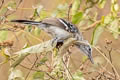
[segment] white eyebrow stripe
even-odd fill
[[[69,29],[67,24],[65,23],[64,22],[62,19],[58,19],[66,28],[64,29],[68,30]]]

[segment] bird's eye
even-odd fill
[[[87,49],[90,51],[91,51],[91,48]]]

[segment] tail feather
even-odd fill
[[[19,23],[28,24],[34,25],[38,25],[42,22],[40,21],[41,22],[27,20],[11,20],[11,22],[15,22]]]

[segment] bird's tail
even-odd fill
[[[41,21],[37,22],[39,21],[35,21],[25,20],[11,20],[11,22],[14,22],[26,24],[36,25],[40,25],[41,23]]]

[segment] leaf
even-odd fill
[[[96,45],[98,40],[100,36],[104,30],[104,24],[102,25],[103,24],[98,24],[94,30],[92,36],[91,45],[95,46]]]
[[[16,2],[13,0],[12,0],[8,2],[7,7],[16,8]]]
[[[104,8],[106,1],[107,0],[99,0],[99,4],[97,5],[101,8]]]
[[[10,54],[7,48],[4,49],[3,47],[0,51],[0,54],[6,59],[0,63],[0,65],[4,64],[8,62],[10,58]]]
[[[34,33],[36,36],[39,36],[41,31],[41,29],[37,28],[35,28]]]
[[[13,20],[17,18],[17,16],[13,14],[7,16],[7,20],[9,21]]]
[[[43,57],[40,61],[41,62],[37,64],[37,66],[41,66],[42,65],[48,60],[47,57]]]
[[[82,58],[82,62],[84,62],[89,58],[87,56],[83,56]]]
[[[115,20],[111,22],[109,29],[110,29],[110,33],[111,31],[115,39],[118,39],[119,33],[120,35],[119,28],[119,22],[116,18]]]
[[[10,57],[10,54],[7,48],[3,49],[5,48],[1,49],[1,51],[0,51],[3,57],[4,56],[6,59],[7,61]]]
[[[33,8],[36,10],[34,11],[33,18],[34,16],[36,20],[37,18],[37,21],[41,20],[49,16],[49,12],[44,9],[42,5],[39,5]]]
[[[40,19],[45,19],[43,18],[49,17],[49,13],[47,11],[43,10],[40,12]]]
[[[23,49],[28,48],[30,45],[28,43],[24,43],[26,44],[21,48]]]
[[[72,11],[72,15],[75,15],[76,13],[76,11],[77,13],[80,7],[80,4],[81,0],[74,0],[71,11]]]
[[[33,15],[34,17],[38,16],[37,9],[36,8]]]
[[[44,63],[48,60],[47,57],[43,57],[40,61],[42,63]]]
[[[0,15],[4,15],[7,11],[8,10],[7,7],[5,7],[0,10]]]
[[[5,41],[8,36],[8,31],[0,31],[0,42],[4,41],[4,39]]]
[[[111,23],[112,22],[112,18],[111,14],[108,14],[108,15],[104,17],[104,24],[106,24],[106,25]]]
[[[38,16],[43,9],[43,6],[42,5],[38,5],[34,7],[33,5],[34,10],[35,9],[33,17],[34,15],[34,17]]]
[[[59,5],[58,5],[57,9],[52,13],[52,17],[58,17],[62,18],[63,17],[67,17],[68,5],[69,4],[61,4]]]
[[[27,29],[28,32],[32,32],[33,28],[32,30],[33,26],[31,25],[26,25],[28,26]]]
[[[10,70],[10,74],[8,78],[8,80],[25,80],[23,76],[23,73],[21,71],[14,68],[11,68]]]
[[[74,16],[73,14],[72,21],[75,25],[76,24],[80,22],[80,19],[81,21],[83,17],[83,13],[81,12],[77,12]]]
[[[85,80],[85,79],[82,74],[82,72],[78,71],[77,70],[73,76],[74,80]]]
[[[6,7],[3,7],[0,11],[0,15],[4,15],[7,11],[7,10],[11,8],[12,10],[12,8],[16,8],[16,4],[15,1],[11,0],[13,1],[9,1],[7,5],[4,6]]]
[[[44,80],[44,77],[45,73],[43,72],[38,71],[34,73],[33,76],[33,80]]]

